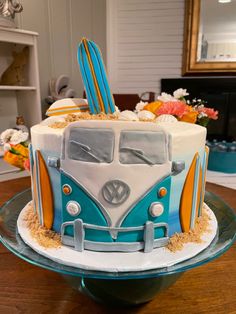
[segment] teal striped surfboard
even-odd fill
[[[113,98],[108,82],[104,64],[102,58],[101,52],[94,42],[88,40],[83,38],[78,48],[78,61],[87,97],[90,110],[91,114],[97,114],[103,112],[107,114],[115,112],[115,106]]]

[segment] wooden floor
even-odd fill
[[[229,251],[219,258],[205,265],[186,272],[174,285],[156,296],[154,300],[144,305],[133,308],[112,308],[96,303],[92,300],[74,290],[66,283],[65,283],[60,275],[31,265],[15,256],[0,244],[0,314],[15,313],[61,313],[79,313],[84,314],[89,313],[93,314],[108,313],[135,313],[142,314],[146,313],[165,314],[171,313],[176,314],[198,314],[202,313],[211,314],[236,314],[236,244]],[[0,183],[0,202],[4,202],[17,192],[29,187],[29,178],[21,178],[21,179],[10,181],[6,183]],[[212,184],[207,184],[207,190],[215,193],[224,198],[227,203],[236,209],[236,200],[235,191]]]

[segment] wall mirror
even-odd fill
[[[231,74],[236,74],[236,0],[185,0],[185,35],[184,42],[183,65],[183,75],[208,74],[216,74],[220,75]]]

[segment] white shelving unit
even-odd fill
[[[3,112],[3,106],[10,106],[11,103],[1,103],[1,99],[4,98],[4,102],[6,97],[4,97],[6,92],[10,95],[9,99],[14,99],[17,106],[17,114],[23,115],[26,125],[30,128],[31,126],[40,122],[42,116],[40,98],[39,73],[38,64],[37,44],[37,40],[38,34],[34,32],[17,29],[1,28],[0,26],[0,47],[4,51],[6,58],[12,55],[13,51],[20,51],[25,47],[29,47],[29,55],[28,62],[26,66],[26,76],[25,80],[27,84],[24,86],[18,86],[0,85],[0,108]],[[5,56],[1,55],[1,60]]]
[[[25,67],[25,71],[24,86],[20,85],[17,86],[13,85],[0,85],[0,134],[4,129],[14,127],[15,120],[15,116],[20,115],[24,116],[25,123],[28,128],[40,122],[42,118],[40,95],[39,76],[37,42],[38,33],[24,30],[7,28],[0,27],[0,62],[4,62],[4,58],[11,59],[14,51],[18,52],[22,51],[24,47],[28,47],[29,51],[29,55]],[[6,175],[4,174],[9,170],[14,172],[14,168],[9,169],[7,163],[5,168],[3,164],[0,168],[0,180],[3,181],[1,177]],[[18,177],[17,167],[16,170],[16,177]],[[0,156],[1,165],[3,161]]]
[[[15,91],[20,90],[24,91],[25,90],[36,90],[36,87],[34,86],[14,86],[4,85],[0,85],[0,90],[10,90],[14,91],[15,89]]]

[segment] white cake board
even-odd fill
[[[202,235],[202,243],[185,243],[183,249],[174,253],[163,247],[154,249],[151,253],[145,253],[141,251],[129,253],[109,252],[97,252],[85,250],[83,252],[79,252],[69,247],[64,245],[60,248],[44,248],[32,237],[29,230],[26,225],[26,221],[23,219],[27,210],[28,204],[27,204],[20,213],[17,223],[18,231],[25,243],[38,253],[58,263],[87,270],[91,270],[111,272],[122,272],[141,271],[167,267],[171,266],[180,262],[191,258],[199,253],[209,246],[215,237],[217,232],[217,221],[215,215],[205,203],[204,206],[206,211],[207,211],[210,218],[209,223],[209,231]]]

